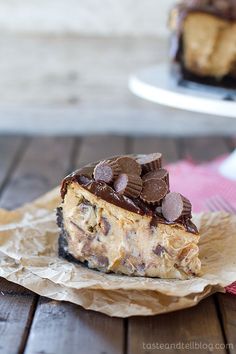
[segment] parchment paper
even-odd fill
[[[223,213],[199,214],[194,216],[194,220],[201,232],[200,251],[200,256],[202,263],[202,276],[188,280],[167,280],[147,278],[132,277],[110,274],[104,274],[79,265],[73,264],[57,257],[57,248],[58,230],[55,220],[55,209],[60,203],[59,190],[58,188],[33,202],[13,211],[0,210],[0,275],[8,280],[21,285],[39,294],[53,299],[69,301],[80,305],[87,309],[99,311],[111,316],[126,317],[137,315],[152,315],[176,310],[193,306],[206,296],[216,292],[225,292],[224,287],[236,280],[236,216]]]

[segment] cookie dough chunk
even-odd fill
[[[78,170],[65,179],[62,186],[62,203],[58,210],[58,224],[61,229],[59,244],[59,254],[70,261],[80,262],[84,263],[90,268],[105,272],[111,272],[133,276],[139,276],[182,279],[186,279],[199,274],[201,266],[198,256],[199,250],[197,244],[199,240],[199,235],[196,227],[191,221],[191,204],[186,198],[177,193],[170,193],[168,185],[164,186],[165,181],[156,173],[157,179],[154,184],[155,173],[151,179],[146,179],[142,185],[135,166],[132,176],[132,168],[129,172],[130,185],[135,187],[130,188],[126,196],[123,190],[118,193],[116,179],[113,184],[94,180],[93,170],[99,164],[95,164],[88,175],[88,168]],[[137,190],[137,184],[140,193],[142,187],[145,193],[145,201],[141,199]],[[165,206],[166,219],[162,213],[162,201]],[[121,170],[120,174],[122,179],[125,172]],[[129,156],[137,161],[136,156]],[[149,193],[152,188],[157,190]],[[158,164],[157,169],[162,168]],[[158,189],[161,184],[161,190]]]

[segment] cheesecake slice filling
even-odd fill
[[[146,168],[162,169],[161,165],[147,162],[146,155],[142,155],[143,160],[136,156],[130,157],[142,167],[140,171],[136,168],[136,177],[124,179],[132,184],[119,193],[114,188],[115,181],[119,176],[115,177],[114,182],[108,183],[104,182],[102,174],[101,180],[95,180],[93,174],[97,164],[88,166],[77,171],[64,179],[62,187],[62,203],[58,210],[58,224],[61,229],[59,244],[59,255],[71,261],[83,263],[90,268],[105,272],[110,272],[132,276],[139,276],[182,279],[187,279],[200,273],[201,263],[198,256],[199,250],[197,245],[200,237],[196,227],[191,220],[191,207],[188,200],[177,193],[169,192],[169,184],[163,189],[163,179],[153,183],[153,174]],[[144,200],[137,196],[137,188],[133,187],[132,183],[136,182],[138,173],[140,178],[148,184],[147,173],[151,176],[150,185],[160,190],[153,190],[151,195],[145,194]],[[163,191],[166,190],[165,211],[165,218],[162,213]],[[154,175],[163,175],[163,173],[156,173]],[[121,193],[128,193],[128,197]],[[133,190],[135,197],[131,196]],[[173,209],[171,205],[176,202]],[[122,175],[125,171],[120,171]]]

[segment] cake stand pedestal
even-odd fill
[[[129,88],[135,95],[155,103],[181,109],[207,114],[215,116],[214,119],[221,116],[232,118],[236,118],[236,90],[219,88],[181,81],[178,78],[171,75],[168,63],[161,63],[159,65],[147,68],[131,76],[129,80]],[[236,180],[236,149],[224,162],[220,167],[221,174],[230,179]]]

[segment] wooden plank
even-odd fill
[[[5,294],[4,295],[1,290],[0,295],[0,354],[16,354],[21,353],[24,347],[26,339],[28,334],[29,328],[34,311],[37,298],[32,294],[19,295]]]
[[[197,161],[207,161],[217,157],[218,156],[223,154],[228,151],[227,145],[224,138],[218,137],[193,137],[189,138],[181,138],[181,158],[191,158]]]
[[[229,150],[230,151],[234,151],[236,148],[236,138],[235,136],[233,137],[229,137],[225,138],[226,143]]]
[[[132,139],[131,148],[132,152],[135,153],[147,153],[158,152],[156,151],[162,152],[164,164],[167,163],[177,160],[178,156],[178,148],[177,139],[165,137],[137,137]]]
[[[123,352],[124,340],[124,323],[122,319],[118,319],[110,318],[97,312],[85,311],[81,307],[66,303],[41,299],[34,318],[25,353],[29,354],[37,352],[41,352],[62,354],[67,353],[74,354],[117,353],[121,354]],[[126,139],[121,137],[105,136],[84,137],[80,146],[76,160],[76,166],[111,155],[126,152]]]
[[[236,300],[235,295],[227,294],[219,294],[217,297],[219,303],[223,326],[226,340],[227,344],[229,345],[228,350],[230,354],[235,354],[236,352]]]
[[[14,169],[14,164],[16,164],[19,157],[24,147],[26,139],[22,138],[23,137],[7,136],[1,136],[0,139],[0,186],[1,190],[8,174],[9,174],[12,169]]]
[[[99,353],[120,354],[123,352],[123,329],[122,320],[115,318],[110,318],[104,315],[82,309],[78,306],[68,303],[53,301],[41,298],[38,306],[35,315],[28,342],[26,347],[25,354],[40,353],[59,353],[82,354],[95,354]]]
[[[34,293],[29,290],[19,285],[18,285],[6,280],[6,279],[0,277],[0,294],[4,296],[5,295],[14,295],[12,296],[19,295],[31,295]],[[1,306],[0,308],[1,310]]]
[[[67,138],[33,138],[29,143],[21,159],[19,158],[15,169],[12,169],[12,175],[9,176],[0,202],[1,206],[12,208],[22,203],[33,199],[58,184],[60,180],[68,171],[72,158],[72,150],[75,139]],[[33,317],[38,296],[23,288],[1,279],[0,282],[0,294],[1,298],[0,303],[0,318],[4,319],[0,323],[0,354],[11,354],[23,352],[28,335],[29,330]]]
[[[214,352],[214,350],[218,344],[224,344],[224,340],[218,320],[214,304],[209,297],[203,301],[197,306],[194,308],[153,317],[143,317],[131,318],[129,321],[129,337],[127,354],[139,354],[148,353],[151,348],[153,353],[163,353],[164,350],[169,354],[183,352],[204,354],[205,353]],[[226,353],[225,349],[219,349],[216,353]],[[154,347],[152,350],[152,344]],[[193,347],[195,344],[195,350]]]
[[[76,160],[76,166],[78,167],[88,163],[104,158],[111,156],[120,154],[124,154],[126,150],[126,137],[107,135],[92,136],[84,137],[81,144],[79,153]]]
[[[25,202],[29,202],[59,184],[64,175],[67,173],[70,163],[70,154],[73,142],[71,138],[43,138],[35,138],[30,141],[25,153],[22,157],[21,163],[17,167],[13,175],[9,180],[3,193],[0,202],[0,207],[8,208],[11,209],[19,206]]]

